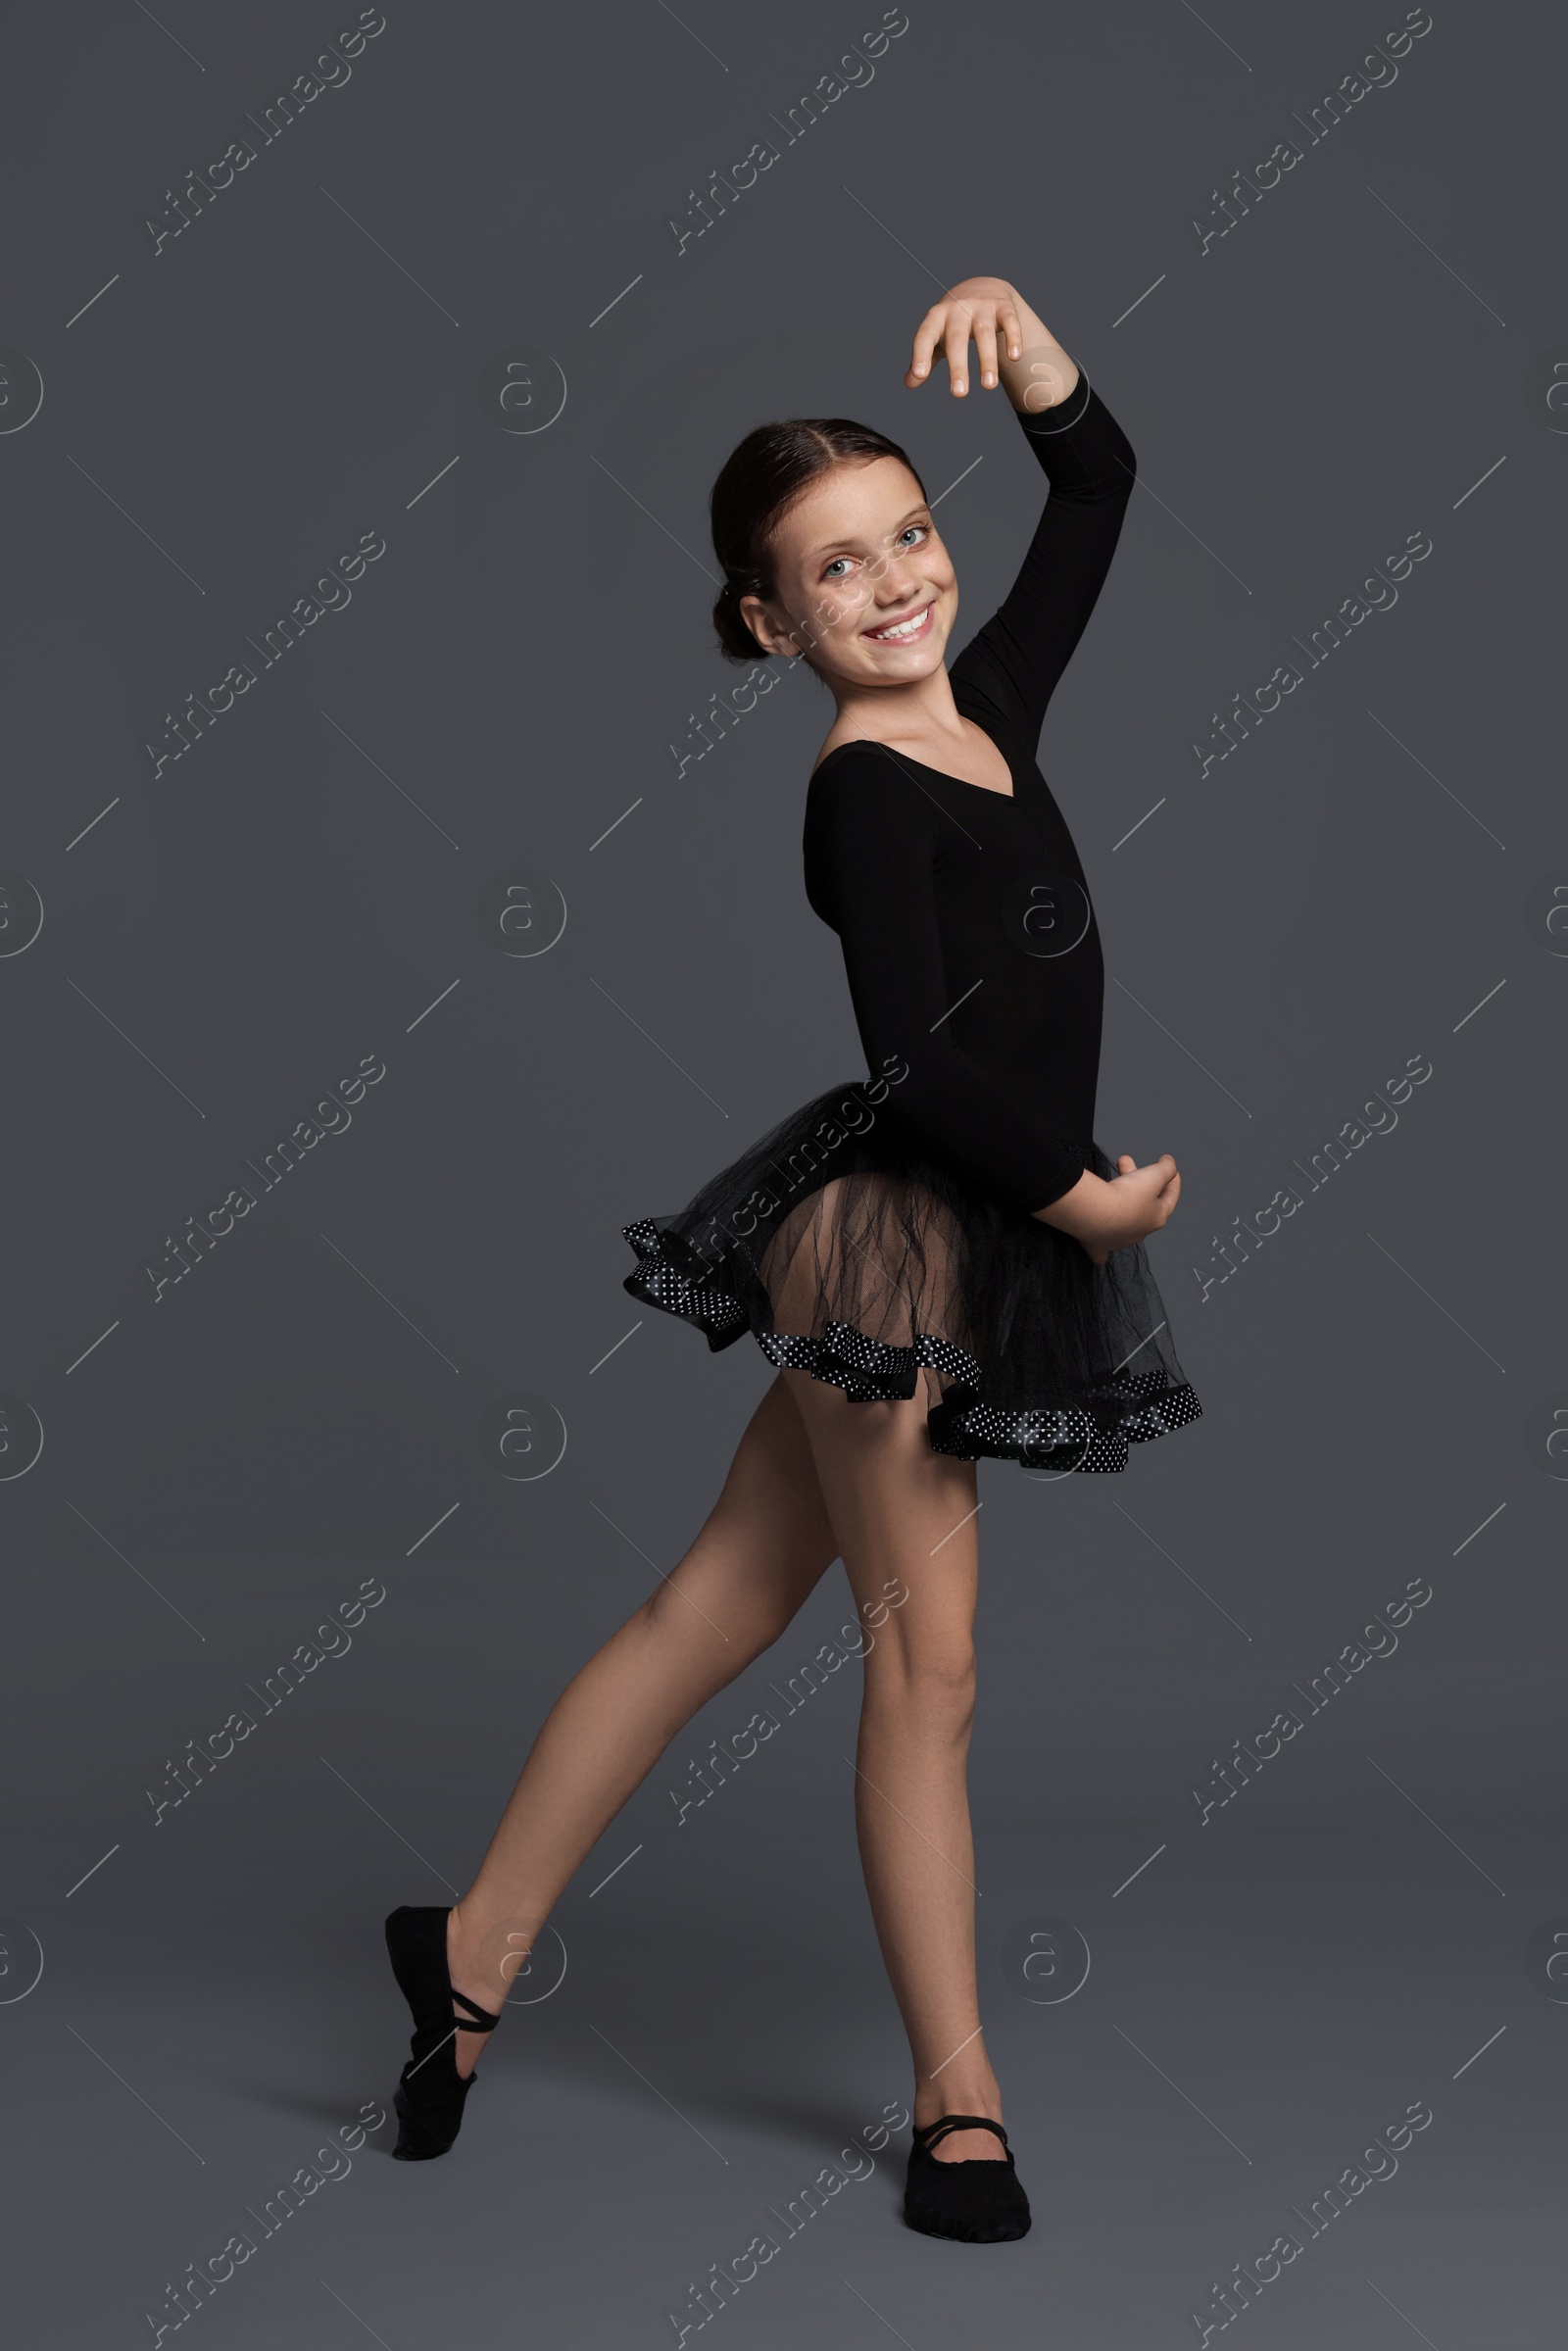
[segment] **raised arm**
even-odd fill
[[[1135,477],[1135,452],[1119,424],[1048,327],[1005,280],[966,279],[928,313],[916,334],[907,384],[925,381],[939,346],[947,362],[952,391],[967,394],[968,341],[974,340],[983,387],[1003,385],[1050,485],[1050,496],[1007,599],[950,666],[956,703],[993,734],[1016,737],[1027,760],[1034,759],[1046,708],[1094,609],[1114,552]]]
[[[1081,1152],[1019,1105],[957,1043],[954,1029],[955,1005],[970,986],[970,976],[946,971],[940,943],[933,875],[933,826],[945,820],[890,746],[858,744],[809,787],[805,843],[808,885],[813,906],[840,935],[851,997],[867,1064],[873,1074],[907,1068],[889,1093],[889,1108],[919,1141],[992,1196],[1028,1212],[1049,1205],[1077,1184],[1085,1171]]]
[[[954,661],[950,672],[956,704],[996,737],[1007,730],[1019,738],[1027,760],[1034,760],[1047,706],[1086,627],[1110,565],[1133,483],[1133,448],[1089,381],[1083,375],[1062,408],[1037,418],[1019,410],[1019,422],[1051,483],[1049,496],[1018,574],[1004,603]]]

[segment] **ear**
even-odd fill
[[[768,606],[758,596],[748,595],[741,598],[737,610],[743,622],[768,654],[792,658],[799,650],[788,633],[778,627],[770,616]]]

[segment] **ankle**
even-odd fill
[[[452,1906],[447,1921],[448,1968],[453,1982],[496,2011],[504,2005],[513,1983],[523,1966],[539,1930],[537,1923],[518,1914],[493,1911],[469,1897]]]
[[[999,2122],[1004,2121],[1001,2088],[989,2066],[984,2065],[957,2076],[945,2071],[935,2082],[923,2079],[917,2083],[911,2121],[916,2130],[923,2129],[946,2114],[971,2114]]]

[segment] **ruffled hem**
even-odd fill
[[[915,1394],[919,1372],[926,1367],[942,1375],[945,1393],[926,1417],[933,1450],[970,1461],[989,1456],[1058,1474],[1118,1474],[1127,1468],[1130,1444],[1148,1442],[1200,1418],[1203,1408],[1189,1382],[1172,1386],[1161,1372],[1112,1374],[1077,1405],[1005,1408],[986,1402],[984,1373],[971,1353],[937,1334],[918,1332],[906,1347],[874,1340],[849,1323],[832,1321],[815,1337],[779,1333],[766,1318],[765,1292],[750,1312],[740,1297],[710,1274],[693,1278],[651,1219],[642,1219],[621,1228],[640,1262],[622,1282],[628,1294],[698,1327],[716,1352],[750,1332],[774,1366],[803,1369],[857,1401],[905,1401]]]

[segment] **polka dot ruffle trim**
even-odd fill
[[[930,1415],[932,1449],[969,1459],[985,1456],[1012,1459],[1027,1468],[1066,1473],[1116,1474],[1127,1469],[1130,1444],[1147,1442],[1201,1418],[1202,1407],[1190,1383],[1171,1388],[1156,1372],[1118,1379],[1095,1394],[1092,1408],[1001,1410],[978,1399],[954,1408],[950,1397]]]
[[[962,1459],[1001,1458],[1054,1473],[1114,1474],[1126,1470],[1131,1444],[1146,1443],[1200,1418],[1202,1408],[1190,1384],[1170,1387],[1157,1372],[1112,1375],[1081,1406],[1003,1408],[985,1402],[983,1369],[969,1352],[937,1334],[918,1334],[907,1347],[881,1342],[845,1323],[831,1322],[819,1335],[800,1336],[756,1327],[736,1295],[716,1280],[695,1277],[671,1256],[656,1224],[643,1219],[621,1228],[640,1262],[623,1284],[630,1294],[701,1328],[716,1350],[752,1330],[764,1356],[776,1366],[800,1369],[838,1388],[853,1401],[903,1400],[914,1396],[919,1368],[930,1367],[947,1383],[942,1401],[927,1415],[932,1449]]]
[[[734,1294],[715,1282],[693,1279],[667,1251],[658,1228],[647,1219],[622,1227],[624,1237],[639,1256],[639,1266],[624,1285],[631,1294],[702,1328],[714,1347],[727,1345],[750,1328],[748,1316]]]

